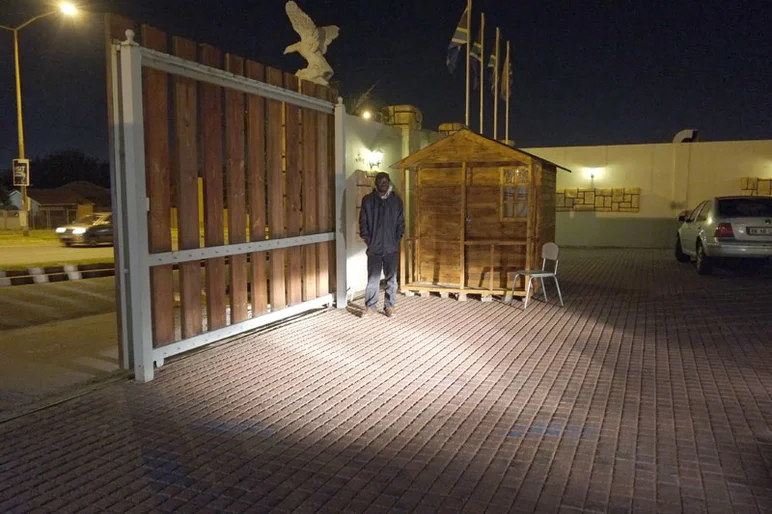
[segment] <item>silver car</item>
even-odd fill
[[[690,212],[679,216],[681,222],[675,246],[675,258],[680,262],[696,261],[697,272],[701,274],[711,274],[715,263],[734,258],[759,260],[772,258],[772,197],[762,196],[728,196],[707,199]]]
[[[56,233],[60,241],[66,246],[81,245],[95,246],[106,243],[113,244],[113,235],[112,214],[109,212],[99,212],[83,216],[70,224],[56,228]]]

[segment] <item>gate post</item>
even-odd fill
[[[113,207],[114,247],[114,258],[115,276],[117,293],[116,297],[117,317],[119,333],[119,357],[120,367],[125,370],[131,369],[133,362],[129,331],[127,324],[130,319],[128,315],[128,286],[126,282],[128,270],[125,266],[126,261],[125,252],[128,245],[126,244],[125,217],[124,185],[123,181],[124,171],[122,143],[123,145],[121,106],[121,94],[119,64],[119,46],[115,44],[110,44],[110,66],[108,71],[110,88],[110,132],[109,137],[110,157],[111,193],[111,203]]]
[[[335,197],[336,215],[335,219],[336,269],[336,282],[335,301],[337,309],[345,309],[347,305],[347,254],[345,234],[345,201],[346,167],[345,106],[340,96],[334,110],[335,126]]]
[[[128,272],[125,282],[128,287],[127,296],[127,317],[125,318],[133,362],[135,381],[146,382],[153,379],[154,369],[151,310],[150,305],[152,301],[150,283],[147,211],[149,207],[146,186],[142,84],[142,58],[140,48],[134,40],[134,32],[130,30],[126,32],[127,40],[120,45],[121,132],[123,156],[121,169],[123,189],[123,201],[120,206],[122,226],[125,236],[126,247],[123,253],[126,259],[122,272]]]

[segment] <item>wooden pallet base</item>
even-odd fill
[[[485,289],[467,288],[447,287],[430,284],[413,283],[406,284],[400,288],[400,292],[408,296],[412,296],[429,297],[433,295],[437,295],[442,298],[454,297],[459,301],[465,301],[469,295],[478,296],[482,302],[492,302],[494,296],[501,297],[505,302],[509,302],[513,298],[511,290],[502,288],[498,289]],[[525,291],[520,291],[516,290],[513,296],[520,297],[525,297]]]

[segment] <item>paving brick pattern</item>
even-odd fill
[[[769,272],[718,272],[714,277],[699,277],[689,265],[678,265],[665,250],[565,250],[560,272],[567,307],[535,301],[525,310],[503,304],[435,298],[399,298],[397,317],[373,316],[361,320],[348,311],[323,311],[267,332],[166,364],[152,384],[119,383],[71,401],[0,425],[0,512],[544,512],[772,512],[772,351],[772,296]]]

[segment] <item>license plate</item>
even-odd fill
[[[749,227],[746,232],[750,235],[772,235],[772,227]]]

